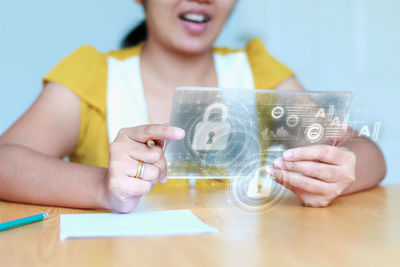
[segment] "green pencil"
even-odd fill
[[[41,221],[49,217],[50,216],[48,212],[44,213],[28,217],[12,221],[0,224],[0,231],[2,231],[17,227]]]

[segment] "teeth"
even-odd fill
[[[195,22],[201,23],[206,21],[206,19],[204,15],[198,14],[190,13],[185,15],[184,14],[184,19]]]

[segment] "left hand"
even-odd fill
[[[326,145],[312,145],[314,146],[301,147],[288,150],[284,152],[283,157],[276,160],[272,166],[267,166],[266,170],[269,175],[274,177],[277,182],[291,190],[296,195],[300,198],[305,206],[314,207],[326,207],[347,188],[355,182],[356,158],[355,154],[344,147],[338,147]]]

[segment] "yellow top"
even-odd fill
[[[108,77],[107,58],[112,57],[119,60],[123,60],[140,55],[143,44],[141,44],[130,48],[106,53],[101,53],[91,46],[83,46],[64,59],[45,76],[43,82],[56,82],[63,85],[68,88],[80,97],[81,101],[81,117],[79,139],[76,149],[69,157],[70,161],[85,164],[103,167],[108,167],[109,157],[109,142],[107,128],[107,85]],[[253,75],[254,81],[254,85],[256,89],[274,89],[280,83],[293,75],[292,71],[272,57],[267,51],[260,39],[253,39],[248,44],[245,50]],[[225,55],[238,51],[225,48],[215,48],[213,52]],[[182,183],[182,181],[171,181],[166,184],[173,182],[178,183]]]

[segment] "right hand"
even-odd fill
[[[159,182],[166,182],[167,170],[167,166],[163,150],[164,140],[176,141],[183,139],[185,135],[184,129],[163,125],[145,125],[132,128],[121,129],[113,143],[110,146],[110,157],[105,186],[108,208],[121,213],[129,213],[137,206],[141,197],[148,192]],[[138,169],[139,161],[142,161],[145,166],[144,174],[141,179],[135,177]],[[154,147],[150,148],[145,144],[148,139],[154,140],[156,144]]]

